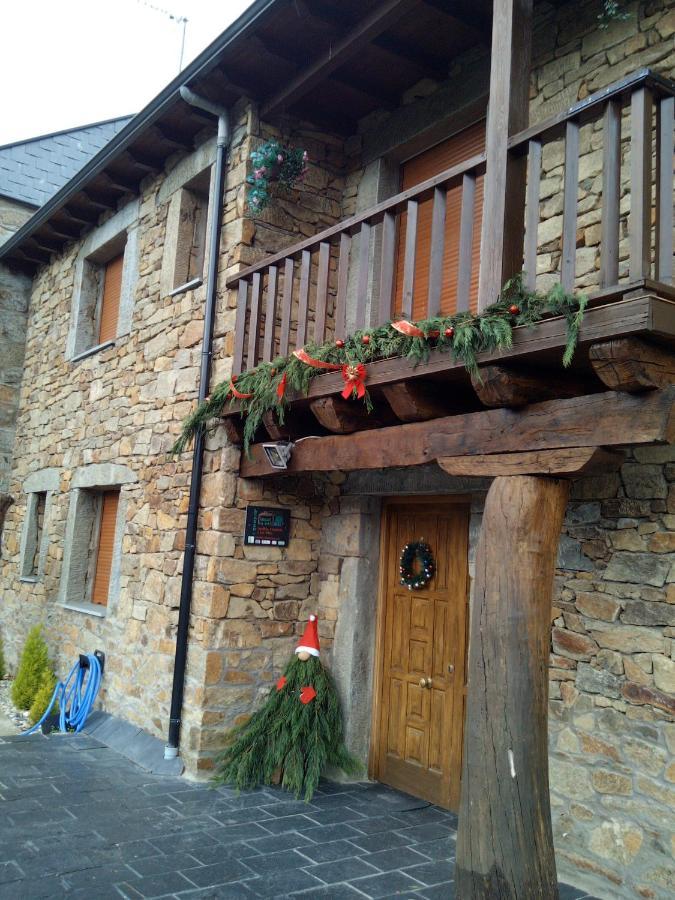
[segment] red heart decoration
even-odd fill
[[[285,676],[282,675],[278,680],[276,684],[276,687],[277,691],[281,691],[286,684],[287,680]]]
[[[311,686],[306,686],[302,688],[300,695],[300,700],[302,704],[307,704],[316,697],[316,693],[315,689]]]

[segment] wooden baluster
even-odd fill
[[[263,360],[270,363],[274,356],[275,344],[276,316],[278,267],[275,265],[271,265],[268,271],[267,298],[265,318],[265,327],[263,343]]]
[[[370,268],[369,264],[370,256],[370,247],[371,225],[365,221],[361,227],[359,241],[358,264],[358,273],[356,307],[356,315],[355,326],[357,330],[366,328],[366,302],[368,295]]]
[[[294,273],[294,262],[292,258],[285,259],[284,276],[284,285],[282,297],[282,309],[279,353],[281,357],[288,355],[289,345],[290,325],[292,306],[292,300]]]
[[[394,280],[396,245],[396,218],[393,213],[389,212],[384,214],[382,229],[382,247],[380,277],[379,310],[376,325],[385,324],[392,316],[392,301]]]
[[[631,100],[631,188],[630,237],[630,281],[638,281],[648,277],[651,270],[651,172],[652,150],[652,94],[647,88],[641,87],[634,91]]]
[[[233,362],[233,374],[237,375],[242,372],[244,361],[244,352],[246,320],[248,293],[248,281],[245,279],[240,279],[238,286],[238,292],[235,322]]]
[[[675,115],[675,97],[664,97],[659,101],[657,128],[657,179],[656,202],[656,279],[665,283],[673,284],[673,169],[674,137],[673,126]]]
[[[311,252],[308,250],[303,250],[301,256],[300,289],[298,311],[297,334],[296,342],[298,347],[302,347],[306,341],[308,307],[309,289],[311,262]]]
[[[540,191],[542,152],[542,145],[540,140],[529,140],[528,147],[525,236],[524,257],[525,287],[532,292],[536,289],[538,234],[538,229],[540,217]]]
[[[314,339],[318,345],[325,341],[325,331],[328,283],[330,256],[330,244],[327,242],[320,242],[317,282]]]
[[[468,311],[470,303],[470,293],[472,273],[472,258],[475,212],[476,176],[470,172],[463,175],[460,217],[457,293],[456,312]]]
[[[445,245],[446,197],[447,192],[445,187],[437,187],[434,191],[432,214],[431,239],[429,269],[429,281],[427,307],[427,317],[439,316],[443,273],[443,261]]]
[[[252,279],[252,284],[249,325],[247,364],[247,369],[252,369],[257,365],[258,359],[258,350],[260,323],[260,305],[261,283],[261,272],[254,272]]]
[[[579,127],[576,121],[568,121],[566,126],[565,141],[565,161],[562,239],[561,282],[563,289],[568,292],[573,291],[574,287],[576,264],[576,241],[579,156]]]
[[[338,269],[337,293],[335,307],[335,335],[336,339],[343,339],[346,335],[346,304],[348,281],[351,241],[350,235],[346,233],[341,233]]]
[[[605,107],[603,125],[603,152],[602,218],[600,288],[618,284],[619,262],[620,208],[621,127],[621,104],[616,100],[609,100]]]
[[[402,311],[405,316],[412,317],[414,290],[416,258],[417,231],[418,213],[418,201],[409,200],[407,206],[406,236],[404,260],[404,279],[403,284]]]

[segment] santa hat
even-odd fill
[[[319,657],[320,653],[320,648],[317,623],[317,617],[314,615],[310,615],[309,620],[299,644],[295,649],[295,653],[299,653],[303,651],[307,652],[313,656]]]

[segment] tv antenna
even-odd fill
[[[156,5],[145,0],[135,0],[138,4],[161,14],[167,17],[181,27],[181,37],[178,72],[182,71],[185,46],[186,30],[188,22],[187,17],[173,13],[165,8]]]

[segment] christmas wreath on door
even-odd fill
[[[401,553],[399,565],[400,573],[400,584],[406,586],[410,591],[424,588],[435,574],[436,569],[434,557],[429,544],[422,540],[407,543]]]

